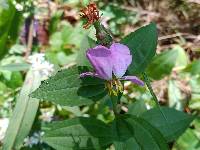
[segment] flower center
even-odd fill
[[[119,79],[113,79],[109,81],[107,81],[106,86],[106,87],[108,90],[110,95],[114,95],[117,96],[118,94],[123,92],[123,86]]]

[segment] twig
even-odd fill
[[[158,39],[159,41],[173,38],[183,36],[185,36],[185,38],[190,39],[197,39],[200,37],[187,33],[176,33],[174,34],[168,35],[159,37]]]
[[[142,15],[148,15],[146,14],[153,16],[159,17],[160,15],[160,14],[152,11],[146,10],[135,8],[130,7],[126,6],[127,7],[121,6],[122,9],[130,11],[134,11],[140,13]]]

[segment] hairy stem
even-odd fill
[[[159,102],[154,92],[149,79],[146,73],[145,72],[141,73],[143,74],[144,80],[152,96],[154,101],[159,108],[159,105],[160,107]]]
[[[153,99],[160,111],[165,120],[167,121],[167,119],[162,110],[161,109],[160,104],[159,106],[159,102],[154,92],[149,79],[146,73],[144,72],[143,71],[143,76],[146,84],[153,98]]]
[[[149,79],[146,73],[144,72],[142,73],[146,84],[152,96],[154,101],[156,104],[156,105],[164,118],[167,123],[168,129],[171,130],[171,126],[169,126],[167,117],[166,117],[159,104],[158,98],[156,96],[154,92]]]

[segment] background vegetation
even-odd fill
[[[60,68],[64,68],[72,65],[76,63],[81,63],[79,49],[87,46],[87,35],[94,39],[94,31],[93,27],[86,30],[82,27],[84,21],[80,18],[79,11],[90,1],[84,0],[57,0],[53,1],[43,0],[38,0],[34,1],[30,0],[0,0],[0,144],[1,146],[5,133],[6,127],[16,105],[16,101],[21,101],[21,105],[25,105],[24,100],[28,98],[30,93],[36,88],[44,78],[38,75],[39,80],[34,80],[30,68],[30,56],[39,53],[45,53],[46,60],[54,65],[54,72]],[[195,0],[112,0],[96,1],[102,14],[101,19],[106,28],[107,26],[117,42],[126,35],[144,25],[154,22],[157,24],[159,38],[156,56],[148,67],[147,72],[153,82],[153,88],[158,98],[161,105],[172,107],[185,112],[189,114],[200,115],[200,19],[200,0]],[[33,99],[34,103],[28,104],[30,108],[39,105],[39,109],[34,112],[30,110],[30,116],[24,116],[35,122],[27,138],[23,139],[23,135],[16,135],[17,140],[13,139],[16,147],[21,147],[18,143],[21,139],[25,141],[21,149],[52,149],[47,145],[40,141],[43,129],[43,124],[55,120],[61,120],[78,116],[93,116],[105,122],[109,122],[113,117],[108,105],[104,107],[106,100],[86,107],[61,107],[45,101],[36,103]],[[122,111],[137,115],[141,114],[155,105],[148,90],[131,84],[127,81],[125,88]],[[196,118],[192,123],[187,131],[174,142],[170,144],[170,148],[174,150],[200,150],[200,119]],[[30,117],[33,112],[37,114],[35,119]],[[15,119],[17,126],[17,120],[20,120],[20,114]],[[35,81],[31,84],[27,81]]]

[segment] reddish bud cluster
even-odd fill
[[[96,4],[94,3],[89,4],[88,6],[81,10],[82,15],[81,13],[81,15],[82,17],[87,19],[87,23],[82,27],[86,29],[89,28],[90,24],[91,26],[92,24],[100,19],[99,12],[99,11]]]

